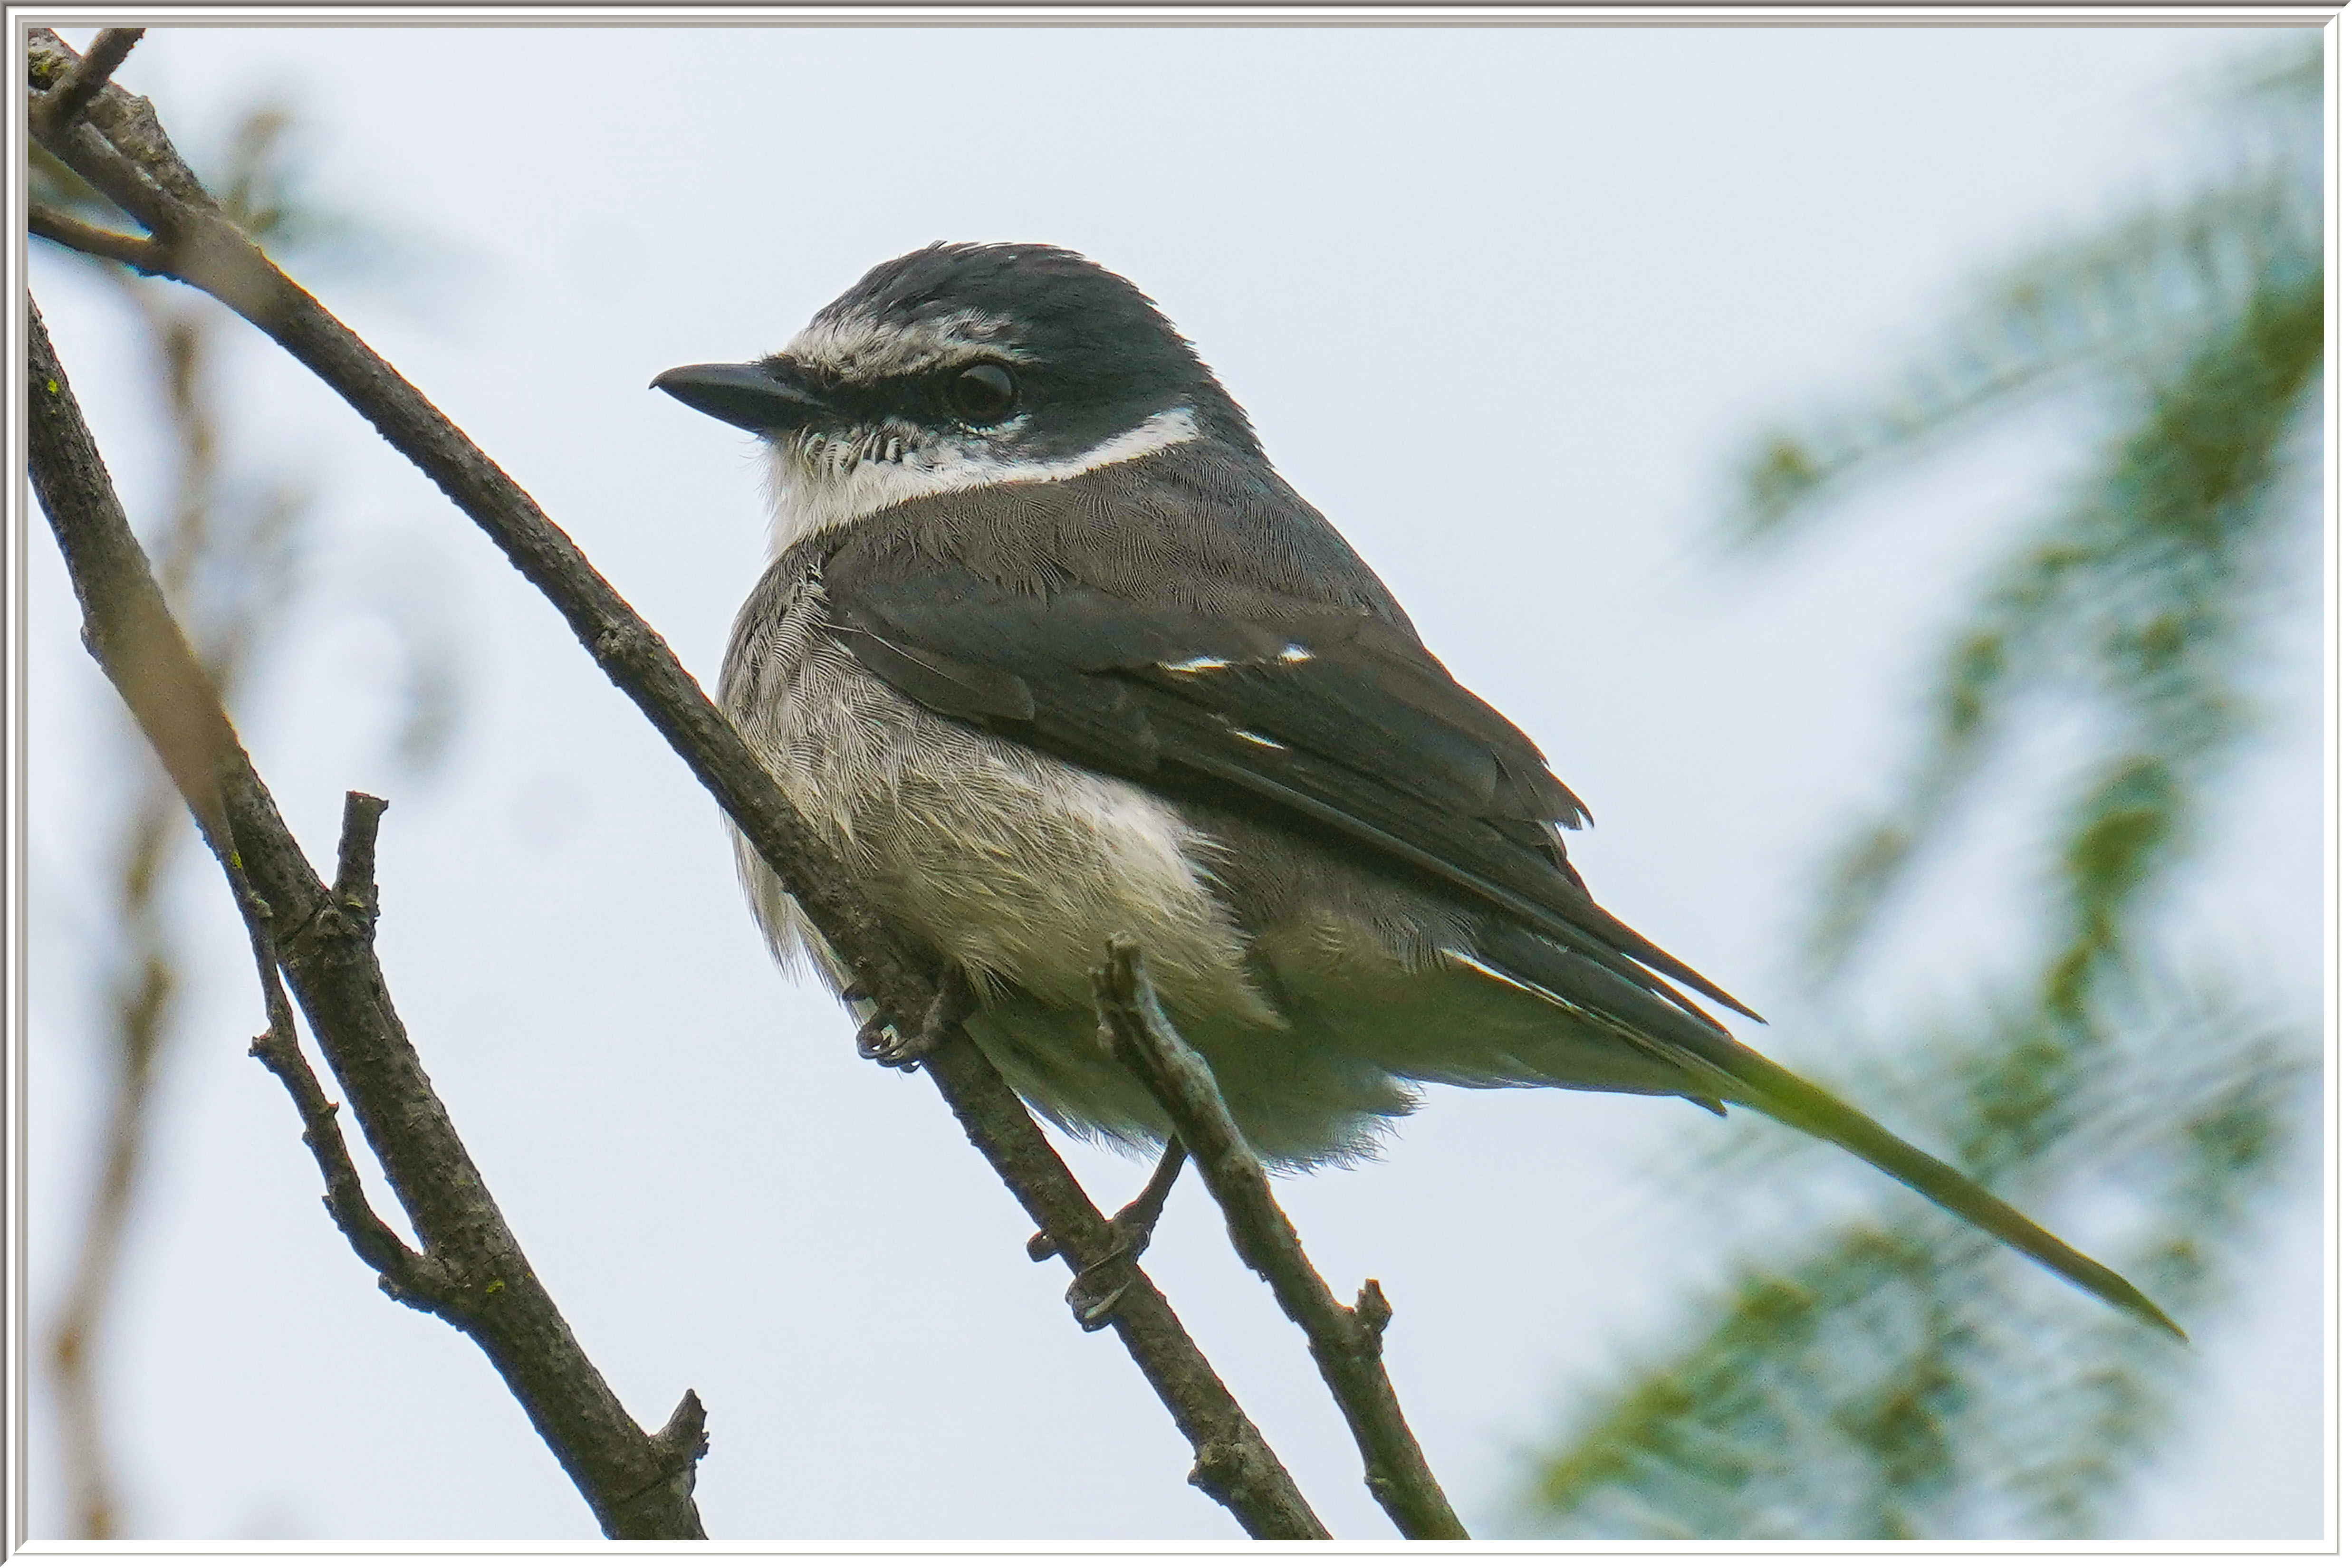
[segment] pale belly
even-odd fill
[[[808,640],[794,624],[790,646],[774,650],[782,679],[730,670],[722,684],[723,706],[803,814],[830,838],[883,912],[967,969],[983,992],[1009,982],[1052,1004],[1090,1006],[1090,973],[1111,934],[1131,935],[1150,953],[1156,980],[1171,1009],[1280,1023],[1244,970],[1248,942],[1212,889],[1217,845],[1191,831],[1170,807],[1134,785],[1076,768],[926,711],[882,684],[823,636]],[[779,888],[754,901],[772,942],[806,944],[805,929],[783,910]],[[754,861],[747,868],[754,883],[773,879]],[[815,615],[813,597],[797,622]]]

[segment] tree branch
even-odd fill
[[[1102,1041],[1148,1088],[1171,1118],[1224,1215],[1236,1251],[1270,1286],[1286,1314],[1303,1330],[1323,1378],[1345,1416],[1365,1462],[1367,1487],[1404,1535],[1412,1539],[1468,1539],[1406,1422],[1381,1359],[1381,1335],[1391,1313],[1376,1281],[1367,1281],[1354,1312],[1339,1304],[1306,1255],[1295,1228],[1275,1201],[1264,1167],[1235,1125],[1207,1062],[1177,1034],[1156,1000],[1137,945],[1122,937],[1108,944],[1108,963],[1093,972]]]
[[[100,32],[89,49],[35,106],[34,111],[47,131],[53,134],[68,129],[83,112],[143,36],[144,27],[109,28]]]
[[[186,823],[186,810],[169,779],[159,772],[144,779],[123,821],[114,894],[117,945],[104,1001],[110,1019],[110,1100],[94,1186],[70,1279],[49,1333],[50,1367],[58,1396],[68,1486],[76,1498],[76,1536],[103,1540],[127,1531],[104,1427],[109,1322],[158,1112],[158,1079],[165,1051],[176,1044],[174,1016],[182,970],[177,934],[161,908],[164,878]],[[271,553],[292,514],[272,505],[245,528],[220,532],[215,433],[203,377],[208,338],[194,313],[157,308],[153,291],[123,272],[109,270],[142,317],[163,366],[177,457],[176,493],[157,538],[155,572],[167,597],[175,603],[201,566],[235,566],[236,591],[198,596],[212,624],[194,630],[207,670],[223,691],[235,687],[254,638],[278,618],[285,579],[269,569]]]
[[[380,1272],[380,1287],[397,1301],[440,1315],[456,1309],[455,1283],[435,1260],[410,1248],[372,1208],[337,1120],[341,1107],[328,1098],[299,1049],[292,1011],[279,977],[280,966],[267,912],[238,865],[226,867],[248,932],[266,1005],[268,1026],[248,1051],[280,1080],[302,1116],[304,1143],[311,1151],[327,1187],[322,1204],[357,1256]],[[346,796],[344,866],[350,862],[349,844],[355,824],[363,824],[372,865],[373,829],[385,802],[355,791]],[[344,899],[344,875],[340,868],[335,893],[339,903]],[[373,880],[368,883],[370,931],[373,926]]]
[[[99,258],[121,263],[143,271],[152,271],[155,260],[153,243],[142,237],[100,227],[37,203],[28,208],[28,230],[34,235]]]
[[[965,1033],[958,1028],[921,1061],[968,1135],[1076,1275],[1072,1297],[1083,1328],[1112,1326],[1195,1451],[1190,1480],[1230,1511],[1260,1539],[1328,1539],[1282,1465],[1182,1328],[1167,1301],[1037,1129],[1027,1109]]]
[[[646,1538],[701,1538],[690,1496],[693,1471],[672,1437],[652,1438],[637,1428],[580,1348],[506,1226],[395,1016],[364,923],[318,880],[247,759],[214,689],[172,617],[126,519],[35,305],[29,305],[30,472],[83,608],[85,640],[171,773],[247,911],[268,933],[257,957],[284,969],[437,1274],[411,1270],[382,1243],[387,1228],[364,1209],[347,1155],[335,1166],[331,1109],[306,1070],[289,1074],[276,1048],[263,1058],[295,1093],[310,1144],[330,1179],[329,1204],[363,1257],[377,1249],[387,1280],[422,1283],[431,1293],[419,1301],[473,1338],[491,1360],[610,1535]],[[273,1009],[267,1042],[291,1021]]]
[[[900,1039],[937,1040],[922,1062],[971,1138],[1076,1272],[1096,1267],[1112,1249],[1108,1225],[1002,1078],[960,1028],[928,1030],[940,986],[930,964],[873,915],[845,867],[804,825],[772,778],[664,643],[529,497],[417,390],[266,257],[205,195],[141,101],[110,85],[90,103],[86,122],[41,144],[150,230],[157,247],[154,270],[204,290],[243,316],[337,392],[475,522],[557,609],[601,669],[634,701],[768,862]],[[1182,1328],[1165,1299],[1130,1260],[1114,1266],[1134,1277],[1108,1311],[1124,1343],[1196,1451],[1192,1479],[1259,1538],[1328,1537],[1291,1478]],[[33,79],[43,86],[71,67],[73,52],[46,28],[30,35]]]

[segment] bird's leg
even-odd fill
[[[1113,1217],[1111,1223],[1115,1237],[1127,1253],[1139,1258],[1149,1244],[1167,1199],[1187,1162],[1188,1153],[1180,1137],[1171,1131],[1157,1166],[1141,1192]]]
[[[1110,1219],[1111,1245],[1108,1251],[1077,1269],[1065,1295],[1083,1328],[1090,1332],[1103,1326],[1127,1288],[1125,1280],[1105,1290],[1104,1271],[1120,1261],[1135,1262],[1148,1247],[1169,1195],[1184,1167],[1188,1155],[1180,1138],[1171,1133],[1160,1159],[1142,1191]],[[1027,1249],[1032,1260],[1042,1261],[1060,1249],[1049,1233],[1042,1230],[1031,1238]]]
[[[1111,1254],[1139,1257],[1148,1246],[1166,1200],[1189,1157],[1181,1139],[1171,1134],[1156,1167],[1140,1194],[1113,1217],[1110,1223],[1118,1242]],[[1049,1232],[1041,1229],[1031,1237],[1025,1248],[1033,1261],[1045,1261],[1056,1254],[1060,1249]]]

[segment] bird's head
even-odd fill
[[[1154,303],[1128,280],[1068,250],[1027,244],[935,244],[874,267],[779,352],[749,363],[689,365],[663,372],[652,384],[701,412],[762,435],[772,448],[777,548],[913,497],[986,485],[1050,481],[1203,437],[1258,453],[1245,416]]]

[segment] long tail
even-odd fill
[[[1669,1058],[1694,1076],[1705,1088],[1844,1149],[2099,1299],[2185,1341],[2187,1335],[2167,1314],[2121,1275],[2072,1247],[1960,1172],[1895,1135],[1858,1110],[1721,1031],[1666,1004],[1600,965],[1517,928],[1504,927],[1485,933],[1481,953],[1570,1005],[1612,1019],[1639,1036],[1641,1046]]]
[[[1738,1100],[1788,1125],[1835,1144],[2087,1291],[2156,1327],[2186,1340],[2180,1327],[2122,1275],[2082,1253],[1960,1172],[1897,1136],[1864,1113],[1819,1087],[1726,1036],[1725,1044],[1745,1060],[1737,1065],[1709,1061],[1740,1083],[1724,1097]]]

